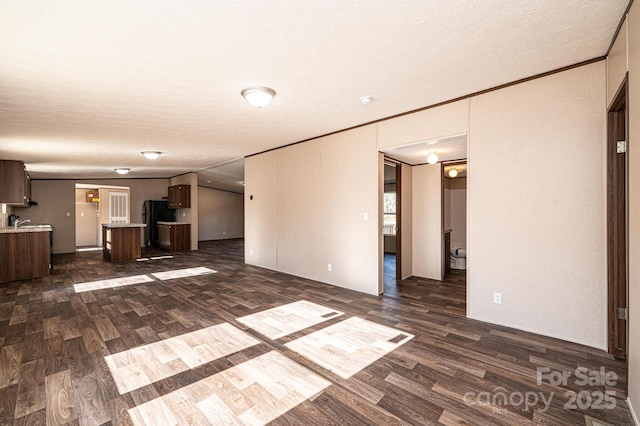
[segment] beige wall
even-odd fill
[[[441,163],[431,165],[414,166],[412,172],[412,215],[414,220],[412,230],[412,263],[414,276],[438,280],[443,279],[444,269],[443,246],[442,189],[442,170]]]
[[[607,106],[609,106],[613,100],[618,89],[623,81],[628,69],[627,40],[627,36],[628,26],[626,18],[607,58]]]
[[[244,235],[244,218],[243,195],[235,193],[202,187],[198,187],[198,240],[203,241],[236,238],[242,238]]]
[[[287,272],[371,294],[378,294],[379,250],[381,227],[378,219],[379,187],[370,183],[379,181],[379,161],[376,145],[376,128],[372,125],[344,132],[247,158],[245,164],[245,258],[247,263]]]
[[[260,267],[277,270],[277,191],[276,185],[277,181],[277,151],[272,151],[251,157],[245,159],[245,262]]]
[[[605,63],[602,61],[472,98],[470,104],[469,163],[468,286],[468,317],[521,329],[606,349],[606,287],[605,118],[606,80]],[[493,304],[493,292],[502,292],[502,305]]]
[[[468,125],[468,99],[463,100],[392,119],[378,123],[378,147],[381,149],[404,145],[466,133]]]
[[[628,246],[629,306],[628,389],[629,401],[637,422],[640,421],[640,219],[640,135],[640,91],[640,5],[636,1],[631,8],[627,18],[628,28],[629,101],[629,132],[628,167],[628,226]]]
[[[314,140],[307,143],[294,145],[277,151],[277,178],[276,182],[277,194],[277,248],[278,270],[309,278],[318,278],[327,267],[322,261],[324,249],[321,243],[323,235],[329,232],[332,224],[327,222],[321,207],[322,190],[323,185],[320,167],[321,159],[321,140]]]
[[[191,250],[198,250],[198,237],[199,233],[198,220],[198,207],[199,195],[198,178],[197,173],[188,173],[186,174],[171,178],[169,181],[171,186],[181,184],[190,185],[191,203],[191,208],[176,209],[176,221],[186,222],[191,224]],[[168,191],[165,191],[165,196],[168,196]]]
[[[54,254],[75,252],[75,183],[94,184],[98,186],[124,186],[130,188],[130,216],[132,222],[141,222],[142,205],[144,200],[151,199],[160,199],[167,196],[168,179],[99,179],[95,180],[32,180],[32,198],[39,205],[16,210],[22,219],[31,219],[32,223],[47,223],[53,225],[54,245]]]

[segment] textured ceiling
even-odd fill
[[[604,55],[629,0],[535,0],[330,1],[308,2],[295,0],[226,2],[205,0],[166,1],[136,0],[114,1],[8,0],[0,2],[0,158],[24,160],[33,178],[114,178],[114,167],[131,167],[130,177],[166,177],[228,163],[254,153],[401,113]],[[278,92],[272,104],[261,111],[251,107],[239,96],[242,88],[263,84]],[[158,161],[145,160],[139,153],[145,149],[164,152]],[[366,94],[375,98],[366,108],[357,100]]]

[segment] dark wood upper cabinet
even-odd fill
[[[179,208],[191,208],[191,196],[190,185],[175,185],[168,188],[168,208],[176,209]]]
[[[18,206],[29,207],[31,198],[31,181],[23,162],[19,161],[5,160],[0,160],[0,203]]]

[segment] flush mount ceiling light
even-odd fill
[[[124,175],[128,173],[130,169],[128,168],[116,168],[115,171],[119,174]]]
[[[454,178],[458,175],[458,171],[455,169],[451,169],[450,171],[449,169],[448,175],[450,178]]]
[[[274,90],[266,87],[250,87],[242,90],[241,94],[246,100],[249,104],[259,109],[265,107],[270,104],[273,98],[276,94]]]
[[[145,158],[153,160],[159,158],[159,157],[161,154],[161,152],[155,151],[143,151],[142,154]]]
[[[366,105],[370,104],[373,99],[373,97],[371,96],[364,96],[360,98],[360,101],[362,105]]]
[[[434,164],[438,162],[438,155],[435,153],[430,153],[427,157],[427,163],[430,164]]]

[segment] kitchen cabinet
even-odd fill
[[[159,247],[173,251],[186,251],[190,250],[191,244],[190,240],[191,232],[190,224],[177,222],[158,222],[158,241]]]
[[[0,283],[38,278],[48,275],[53,267],[52,258],[52,228],[43,226],[37,229],[13,228],[4,228],[0,233],[0,268]]]
[[[168,188],[168,208],[176,209],[179,208],[191,208],[191,194],[190,185],[175,185]]]
[[[147,225],[142,224],[103,224],[103,256],[106,261],[115,262],[133,260],[137,259],[141,257],[141,234],[140,229]]]
[[[0,160],[0,203],[12,205],[18,207],[29,207],[31,199],[31,181],[29,175],[26,170],[23,162],[19,161],[5,160]]]

